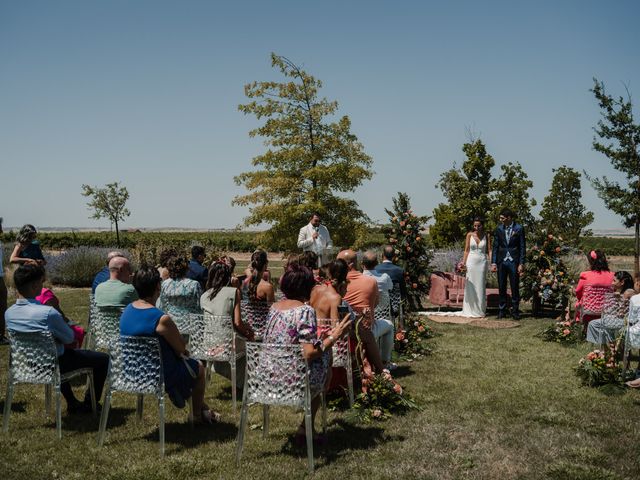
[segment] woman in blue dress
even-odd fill
[[[161,352],[165,385],[165,390],[176,407],[183,408],[185,404],[185,400],[191,397],[192,401],[195,421],[208,424],[219,421],[221,415],[210,410],[204,401],[205,383],[205,368],[199,361],[189,358],[184,341],[171,317],[154,306],[160,294],[161,280],[158,270],[151,267],[143,267],[134,274],[132,283],[138,293],[139,299],[128,305],[123,312],[120,321],[120,334],[128,336],[150,336],[159,338]]]
[[[10,260],[11,263],[20,264],[31,264],[44,266],[46,262],[39,243],[36,239],[37,235],[37,230],[32,224],[26,224],[21,229],[17,237],[17,242],[11,255]]]

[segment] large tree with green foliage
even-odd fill
[[[568,244],[577,247],[580,241],[581,237],[591,235],[591,231],[586,229],[593,221],[594,217],[593,213],[587,210],[582,202],[581,179],[581,174],[573,168],[562,166],[553,170],[554,175],[548,195],[544,199],[540,214],[542,227],[548,232],[560,237]]]
[[[478,139],[463,145],[463,150],[467,158],[460,168],[454,168],[442,173],[437,186],[441,189],[446,200],[434,209],[435,224],[430,228],[430,238],[436,247],[442,247],[463,241],[473,222],[473,217],[482,217],[486,219],[485,227],[489,230],[495,226],[499,211],[505,207],[511,208],[520,222],[529,227],[535,223],[530,209],[537,203],[528,194],[533,185],[519,163],[509,163],[500,166],[501,172],[498,178],[494,178],[491,172],[496,163],[481,140]]]
[[[117,245],[120,246],[119,227],[119,222],[123,220],[130,215],[130,211],[126,207],[126,203],[129,198],[129,193],[126,187],[120,186],[118,182],[112,182],[114,183],[106,184],[104,188],[94,187],[87,185],[82,185],[82,195],[91,199],[87,204],[88,208],[94,212],[89,218],[95,218],[93,219],[107,218],[115,228]]]
[[[613,167],[624,175],[626,181],[626,185],[603,176],[602,178],[593,178],[585,172],[592,185],[608,209],[621,216],[625,227],[635,227],[634,269],[635,273],[640,272],[640,124],[635,124],[631,96],[627,89],[627,99],[621,97],[615,98],[606,93],[604,83],[594,78],[594,86],[591,90],[595,96],[601,111],[602,118],[594,129],[598,138],[594,137],[592,145],[594,149],[609,158]]]
[[[318,211],[330,229],[335,244],[346,246],[353,244],[367,217],[360,209],[356,201],[337,194],[351,192],[372,176],[372,160],[351,130],[351,123],[347,115],[330,122],[339,107],[337,102],[317,97],[323,83],[284,57],[271,53],[272,66],[278,69],[289,81],[282,82],[268,81],[245,84],[245,94],[251,101],[238,107],[244,114],[251,114],[264,123],[249,133],[251,137],[260,136],[265,138],[266,152],[253,158],[252,163],[256,170],[242,173],[234,178],[236,183],[245,187],[250,193],[234,197],[233,205],[250,206],[250,215],[244,219],[245,225],[271,224],[271,228],[265,233],[265,243],[271,248],[290,250],[295,249],[298,229],[307,222],[311,213]]]
[[[453,168],[441,174],[437,187],[441,189],[447,202],[439,204],[434,210],[434,217],[435,223],[430,229],[430,237],[435,246],[445,246],[463,240],[475,216],[487,216],[493,209],[492,195],[493,185],[491,170],[495,164],[493,157],[487,153],[486,148],[480,139],[464,144],[462,149],[467,157],[460,168]]]

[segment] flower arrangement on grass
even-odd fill
[[[570,321],[561,321],[553,323],[537,335],[546,341],[560,343],[566,345],[570,345],[578,343],[581,339],[582,325],[578,323]]]
[[[407,287],[408,305],[410,310],[422,310],[420,296],[428,294],[429,288],[430,265],[432,253],[427,250],[427,244],[422,232],[429,217],[415,215],[411,208],[409,196],[404,193],[398,193],[398,197],[393,199],[393,210],[384,209],[389,216],[390,225],[384,229],[388,243],[394,246],[396,257],[405,271],[405,279]]]
[[[384,373],[382,374],[377,374],[362,380],[363,392],[356,397],[354,404],[351,410],[347,413],[346,418],[351,421],[366,423],[385,420],[396,414],[403,414],[414,409],[419,409],[419,407],[403,390],[400,384],[394,382],[389,374]]]
[[[567,269],[562,260],[561,255],[569,252],[569,248],[564,245],[561,237],[557,237],[542,230],[541,235],[537,240],[534,246],[527,251],[522,282],[522,299],[527,300],[532,300],[535,315],[540,309],[543,302],[558,310],[564,308],[567,304],[572,291],[573,280],[568,274]]]
[[[612,343],[606,351],[597,349],[588,353],[585,357],[581,358],[576,369],[576,374],[585,386],[596,387],[612,384],[618,386],[621,382],[621,369],[616,359],[617,349],[616,344]]]
[[[435,333],[427,323],[425,318],[415,315],[408,315],[405,319],[405,329],[396,331],[394,339],[394,350],[399,359],[412,360],[432,353],[432,349],[427,345],[426,340],[434,337]]]

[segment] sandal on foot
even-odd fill
[[[220,413],[214,411],[209,409],[204,409],[201,411],[200,418],[195,422],[201,424],[208,425],[212,425],[216,423],[220,423],[222,418]]]

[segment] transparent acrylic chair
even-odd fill
[[[259,340],[263,338],[269,313],[272,303],[265,301],[243,299],[241,302],[241,316],[244,322],[249,325],[253,329],[256,339]]]
[[[391,321],[392,319],[390,297],[389,292],[383,291],[379,293],[379,297],[378,304],[375,308],[374,312],[374,316],[375,320],[380,320],[382,319]]]
[[[232,403],[235,412],[237,403],[237,390],[236,385],[237,371],[236,369],[237,361],[242,358],[245,354],[244,350],[238,352],[236,342],[238,337],[233,327],[232,318],[229,316],[212,315],[206,312],[201,316],[202,320],[199,328],[194,330],[191,336],[190,345],[190,353],[192,357],[207,362],[226,362],[230,363],[231,377]]]
[[[263,437],[267,438],[269,427],[269,405],[289,406],[304,410],[309,473],[314,471],[313,443],[313,430],[311,410],[311,403],[312,397],[309,380],[309,367],[307,361],[303,358],[301,346],[297,344],[268,344],[252,342],[246,342],[247,368],[243,393],[243,401],[237,442],[236,461],[239,466],[242,453],[244,437],[247,421],[249,406],[256,403],[263,404]],[[322,414],[323,432],[326,432],[326,405],[323,393],[322,398]]]
[[[202,314],[173,306],[167,310],[167,312],[178,328],[179,332],[188,340],[193,333],[201,328],[203,321]]]
[[[87,325],[87,333],[84,342],[85,348],[90,348],[92,344],[92,326],[93,320],[97,314],[97,305],[95,301],[95,296],[92,292],[89,296],[89,311]]]
[[[622,361],[622,372],[621,377],[623,381],[625,381],[627,372],[630,366],[631,361],[635,360],[640,362],[640,351],[639,351],[637,355],[632,355],[632,350],[635,349],[640,350],[640,306],[637,306],[631,303],[625,322],[624,345],[624,349]]]
[[[3,432],[8,431],[14,385],[20,383],[45,384],[45,410],[48,416],[50,411],[51,391],[55,392],[56,414],[56,426],[58,439],[62,439],[61,420],[61,384],[81,375],[88,375],[93,414],[96,414],[96,402],[92,369],[84,367],[61,375],[55,343],[53,336],[49,331],[33,332],[22,332],[8,331],[10,343],[9,371],[7,382],[7,392],[4,405]]]
[[[123,309],[120,307],[96,307],[94,312],[90,312],[91,318],[91,322],[89,326],[89,333],[90,341],[87,343],[90,349],[99,350],[110,352],[117,343],[120,335],[120,319]]]
[[[336,340],[332,349],[333,367],[342,368],[346,369],[346,374],[348,390],[348,396],[350,405],[352,408],[354,401],[354,395],[353,376],[351,352],[350,351],[349,336],[347,335],[337,340]],[[338,320],[326,319],[317,319],[318,331],[319,335],[323,330],[329,330],[335,326]]]
[[[164,379],[160,346],[158,338],[141,336],[121,336],[116,346],[112,351],[112,356],[107,383],[103,409],[101,414],[98,438],[98,446],[103,446],[111,400],[113,392],[123,392],[137,394],[137,415],[139,421],[142,417],[144,395],[153,395],[158,399],[159,413],[159,433],[160,455],[164,457],[165,449],[164,396]],[[193,422],[193,409],[190,408],[189,420]]]
[[[390,293],[391,312],[395,323],[395,319],[397,318],[399,323],[396,326],[396,328],[404,328],[404,323],[403,308],[400,287],[400,283],[393,283],[393,288]]]

